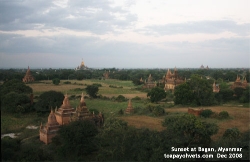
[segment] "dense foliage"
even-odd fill
[[[33,90],[31,88],[21,81],[16,79],[15,79],[4,82],[0,87],[0,100],[1,110],[8,112],[16,113],[23,112],[27,112],[32,109],[31,106],[32,106],[31,103],[30,96]]]
[[[174,100],[175,104],[189,105],[193,103],[194,101],[194,95],[190,85],[186,83],[184,83],[180,85],[175,88],[174,95],[175,96]]]
[[[212,86],[207,79],[203,79],[201,76],[197,75],[192,75],[189,81],[188,82],[181,85],[177,86],[174,93],[175,97],[174,102],[175,100],[175,104],[191,105],[196,106],[194,105],[201,106],[207,106],[215,104],[215,101],[214,94],[212,90]]]
[[[219,114],[219,118],[224,119],[230,118],[229,117],[229,115],[227,111],[221,111]]]
[[[216,124],[203,122],[198,118],[193,115],[187,114],[185,114],[180,116],[166,117],[163,123],[163,126],[165,126],[170,130],[174,132],[176,136],[181,137],[183,141],[184,147],[190,146],[198,144],[207,145],[211,142],[211,136],[217,133],[218,131],[218,127]]]
[[[60,81],[60,79],[56,78],[55,77],[52,81],[54,85],[59,85]]]
[[[97,98],[97,94],[99,90],[98,86],[94,84],[93,85],[89,85],[85,88],[86,92],[89,96],[93,98]]]
[[[156,87],[154,89],[153,87],[150,91],[149,93],[148,91],[147,97],[149,97],[151,102],[157,102],[165,98],[166,97],[166,93],[165,92],[162,88]]]
[[[94,123],[88,120],[84,120],[86,121],[79,121],[71,122],[70,124],[62,126],[62,127],[58,132],[58,136],[53,139],[53,141],[56,145],[57,154],[59,159],[62,160],[68,160],[73,161],[80,160],[80,161],[84,160],[84,156],[86,156],[92,153],[92,152],[96,151],[97,146],[96,145],[96,140],[95,136],[99,133]]]
[[[37,112],[48,112],[52,109],[51,108],[55,109],[57,107],[59,108],[62,104],[64,97],[64,96],[61,92],[53,91],[48,91],[43,93],[39,96],[38,100],[35,105],[35,108]]]
[[[209,118],[213,113],[211,109],[207,109],[203,110],[200,114],[200,116],[207,118]]]
[[[20,139],[13,139],[9,137],[3,137],[5,138],[1,138],[1,159],[5,161],[14,161],[18,160],[18,157],[17,156],[20,150],[20,141],[21,143]]]
[[[80,79],[78,80],[87,79],[101,79],[106,71],[109,71],[109,78],[113,79],[126,80],[133,80],[136,85],[142,84],[139,81],[141,77],[144,81],[149,75],[149,74],[153,74],[154,80],[158,80],[162,79],[162,76],[166,74],[167,69],[129,69],[103,68],[105,69],[100,69],[80,70],[76,71],[73,69],[39,69],[31,70],[32,75],[36,78],[36,81],[43,80],[48,80],[54,78],[58,78],[61,80],[67,80]],[[249,80],[250,81],[248,69],[241,69],[237,68],[233,69],[200,69],[178,69],[178,74],[183,78],[190,78],[192,74],[197,74],[204,77],[209,76],[213,77],[213,79],[217,80],[221,79],[227,82],[232,82],[236,80],[237,75],[245,76],[249,84]],[[16,79],[21,80],[26,73],[26,69],[2,69],[0,72],[0,80],[7,80]]]

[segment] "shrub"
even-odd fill
[[[99,87],[95,85],[88,85],[85,89],[88,95],[93,98],[97,98],[97,94],[99,90]]]
[[[83,88],[77,88],[73,89],[73,91],[85,91],[85,89]]]
[[[110,98],[106,96],[100,95],[99,94],[100,99],[106,100],[110,100]]]
[[[75,99],[77,97],[75,95],[71,95],[69,98],[69,100]]]
[[[98,113],[100,112],[96,109],[89,109],[89,111],[92,115],[94,111],[95,116],[96,115],[100,114]]]
[[[239,132],[238,128],[230,128],[226,130],[223,135],[223,138],[237,139],[240,135],[240,130]]]
[[[151,89],[151,91],[147,93],[147,97],[149,97],[151,102],[157,102],[165,98],[166,96],[166,94],[164,90],[158,87],[154,87],[156,88]]]
[[[137,101],[141,100],[141,98],[137,96],[131,99],[133,100],[137,100]]]
[[[102,87],[102,84],[96,83],[91,84],[94,85],[98,87]]]
[[[40,112],[44,113],[46,112],[50,112],[51,108],[60,107],[62,104],[63,98],[64,100],[64,96],[61,92],[53,91],[48,91],[43,93],[39,96],[39,98],[37,102],[36,101],[35,108],[37,112]]]
[[[224,119],[225,119],[229,118],[229,115],[227,111],[223,111],[219,113],[219,118]]]
[[[67,81],[62,83],[66,84],[71,84],[71,82],[69,81]]]
[[[200,116],[207,118],[209,118],[213,113],[211,109],[207,109],[203,110],[200,114]]]
[[[134,113],[141,115],[149,114],[150,113],[149,109],[141,107],[134,107]]]
[[[121,108],[118,112],[118,115],[123,115],[124,113],[122,109]]]
[[[55,77],[52,81],[54,85],[59,85],[60,81],[60,79],[56,78]]]
[[[156,107],[155,106],[152,112],[155,116],[160,116],[165,114],[165,110],[161,107],[159,106]]]
[[[15,92],[11,92],[2,97],[2,110],[6,112],[15,113],[19,113],[28,112],[30,109],[30,99],[27,95],[23,94],[19,94]]]
[[[127,101],[127,99],[122,95],[120,95],[116,97],[115,101],[122,102]]]

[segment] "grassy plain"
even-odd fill
[[[39,83],[35,83],[27,84],[33,89],[34,95],[39,95],[44,92],[51,90],[59,91],[65,94],[72,95],[79,95],[83,92],[85,94],[86,94],[85,90],[83,89],[87,87],[87,85],[91,85],[95,83],[103,85],[101,86],[103,87],[99,87],[99,91],[98,93],[104,96],[110,97],[117,96],[121,94],[128,98],[132,98],[137,96],[142,98],[146,98],[146,93],[136,90],[135,91],[135,87],[132,82],[133,81],[120,81],[112,79],[100,80],[90,79],[92,80],[84,80],[80,81],[76,80],[70,80],[68,81],[72,83],[70,84],[65,84],[63,83],[69,80],[61,80],[61,84],[57,85],[52,84],[52,81],[42,81]],[[123,87],[121,88],[113,88],[109,87],[110,85],[119,87]],[[76,89],[82,89],[82,91],[76,91]]]
[[[88,85],[95,83],[101,84],[103,86],[99,88],[99,94],[110,98],[114,96],[122,95],[128,98],[133,98],[137,96],[141,97],[142,100],[132,102],[133,107],[145,107],[148,103],[145,92],[138,91],[131,81],[121,81],[110,79],[105,80],[85,80],[81,81],[73,80],[69,80],[72,84],[63,84],[68,80],[61,80],[61,84],[57,86],[52,84],[52,81],[43,81],[40,83],[36,83],[28,84],[33,90],[35,97],[46,91],[52,90],[59,91],[65,94],[72,95],[79,95],[83,92],[85,95],[86,93],[84,89]],[[159,117],[155,117],[151,116],[134,114],[135,115],[127,115],[119,116],[118,113],[119,109],[126,110],[128,102],[116,102],[112,100],[94,99],[85,99],[87,106],[90,110],[95,109],[103,113],[106,118],[112,116],[119,118],[125,121],[130,125],[134,126],[137,128],[147,128],[160,131],[166,128],[161,126],[161,123],[167,115],[177,115],[187,113],[187,107],[180,107],[176,106],[171,108],[167,108],[166,104],[162,103],[161,102],[161,106],[165,107],[166,115]],[[214,112],[218,113],[222,111],[226,111],[230,114],[230,119],[222,120],[215,118],[202,118],[202,120],[209,122],[213,122],[217,123],[220,129],[218,133],[211,138],[216,139],[222,136],[225,130],[229,128],[236,127],[241,131],[239,132],[244,132],[250,129],[249,107],[245,107],[245,108],[240,105],[228,105],[224,106],[204,107],[204,109],[210,109]],[[25,126],[32,125],[39,126],[41,122],[45,123],[48,116],[39,117],[34,113],[18,116],[14,116],[11,114],[1,114],[1,134],[8,133],[26,131]],[[74,100],[70,100],[70,104],[75,108],[79,103],[79,98]],[[119,87],[123,88],[113,88],[109,87],[110,85]],[[36,133],[39,131],[35,129]]]

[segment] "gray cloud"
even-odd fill
[[[242,36],[249,34],[250,23],[241,24],[237,24],[236,22],[228,20],[221,20],[219,21],[203,21],[191,22],[175,24],[169,24],[157,26],[148,26],[141,30],[138,30],[138,32],[143,32],[149,34],[165,35],[182,34],[204,33],[214,34],[227,31],[235,33]]]
[[[202,64],[207,65],[210,67],[249,67],[249,55],[248,51],[249,47],[249,40],[245,38],[236,38],[212,40],[208,41],[194,43],[186,42],[169,42],[162,44],[167,47],[171,47],[171,49],[166,49],[158,48],[152,45],[146,44],[141,44],[126,42],[108,41],[104,41],[98,38],[88,37],[77,37],[64,35],[58,36],[33,38],[35,37],[26,37],[18,35],[8,34],[0,34],[0,51],[4,53],[14,60],[21,54],[34,55],[34,58],[28,58],[37,63],[34,66],[44,67],[48,64],[46,62],[56,62],[55,67],[74,67],[78,65],[82,57],[88,67],[110,67],[127,68],[132,67],[139,68],[143,67],[154,68],[187,67],[198,67]],[[57,55],[57,57],[48,57],[45,62],[36,60],[42,54],[51,54],[49,53]],[[10,60],[6,60],[3,57],[1,66],[9,66]],[[26,57],[22,58],[19,58],[19,62],[27,63]],[[64,58],[67,58],[68,61],[65,62]]]
[[[130,23],[134,21],[138,18],[136,16],[131,14],[127,11],[119,7],[110,8],[110,1],[87,0],[89,1],[68,1],[67,7],[63,8],[56,5],[49,1],[0,1],[0,17],[2,17],[0,20],[0,30],[6,30],[4,31],[15,30],[23,30],[32,29],[36,28],[38,24],[43,25],[42,29],[47,28],[60,27],[69,29],[73,30],[90,31],[94,33],[105,33],[113,30],[115,26],[119,28],[125,28],[132,24]],[[117,18],[114,14],[118,14],[124,16],[124,20]],[[75,18],[66,18],[70,16]]]

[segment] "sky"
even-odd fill
[[[80,65],[82,61],[90,68],[198,68],[202,65],[212,68],[250,68],[250,12],[249,8],[250,4],[250,0],[180,0],[52,0],[0,0],[0,68],[51,68],[75,68]]]

